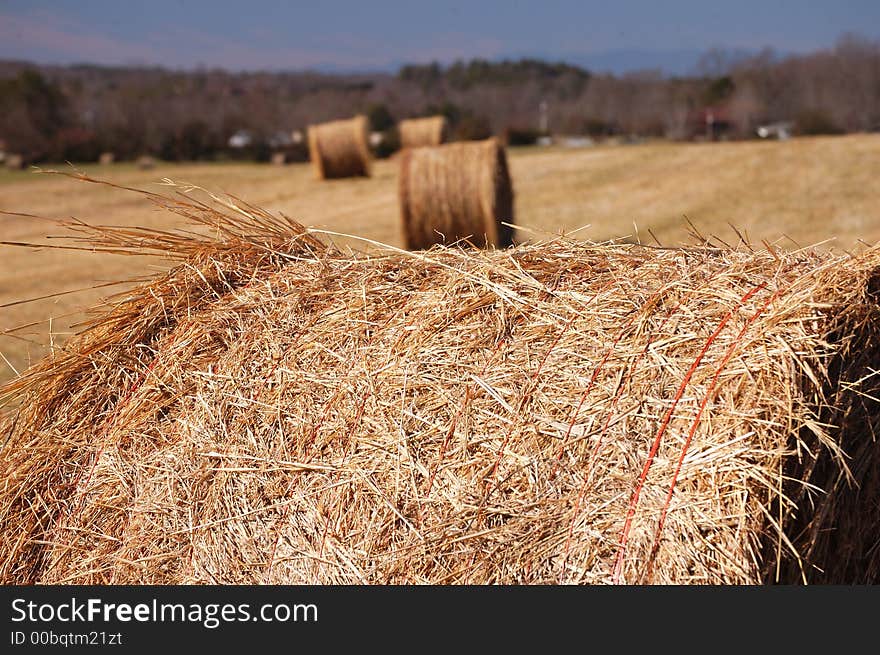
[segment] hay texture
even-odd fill
[[[402,148],[410,148],[426,146],[437,146],[447,141],[447,122],[445,116],[434,116],[423,118],[402,120],[398,126]]]
[[[506,247],[512,244],[512,228],[506,224],[513,224],[513,191],[504,147],[494,137],[485,141],[459,143],[405,150],[400,158],[399,198],[403,236],[406,248],[411,250],[424,249],[436,244],[450,244],[463,240],[479,247]]]
[[[335,121],[308,126],[308,137],[309,155],[318,179],[326,179],[365,176],[370,176],[372,156],[369,148],[368,123],[366,116],[359,115],[351,119]]]
[[[556,240],[500,252],[438,248],[422,254],[396,251],[367,255],[338,252],[296,224],[234,200],[222,207],[152,196],[159,204],[208,226],[217,239],[78,225],[89,246],[116,252],[165,252],[181,261],[173,270],[118,297],[77,337],[4,390],[18,405],[5,417],[0,465],[0,579],[4,583],[648,583],[876,582],[880,573],[880,468],[878,464],[878,250],[851,257],[809,252],[653,248]]]

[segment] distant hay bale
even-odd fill
[[[7,154],[5,158],[5,165],[7,169],[12,170],[21,170],[25,168],[26,164],[24,156],[20,154]]]
[[[153,157],[144,155],[140,157],[136,160],[136,164],[139,169],[144,170],[150,170],[156,167],[156,161]]]
[[[309,155],[318,179],[326,179],[362,176],[370,176],[372,159],[368,138],[368,122],[366,117],[358,115],[352,119],[333,121],[308,127],[308,135]]]
[[[115,154],[112,152],[105,152],[100,154],[99,160],[99,164],[104,165],[112,165],[115,161]]]
[[[153,195],[153,200],[208,227],[216,242],[187,231],[174,234],[74,225],[88,241],[82,247],[144,253],[165,252],[180,265],[118,298],[77,337],[1,391],[16,404],[0,425],[0,582],[97,584],[266,583],[542,584],[547,583],[875,583],[880,581],[880,445],[880,378],[880,250],[841,256],[809,251],[667,249],[556,240],[503,251],[447,249],[362,255],[336,251],[296,224],[235,200],[224,208]]]
[[[286,153],[282,152],[274,152],[271,157],[271,162],[273,165],[284,166],[287,162],[287,157]]]
[[[430,117],[402,120],[399,125],[401,148],[408,148],[439,145],[445,142],[447,138],[447,122],[445,116],[434,116]]]
[[[512,244],[512,228],[502,223],[514,224],[513,191],[504,148],[495,138],[484,141],[456,143],[433,147],[407,149],[401,154],[399,185],[399,199],[405,247],[412,250],[428,248],[439,243],[451,244],[463,238],[479,247],[506,247]]]

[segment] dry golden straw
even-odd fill
[[[407,248],[413,250],[427,248],[435,244],[451,244],[462,239],[480,247],[506,247],[512,244],[512,228],[505,224],[513,224],[513,191],[504,148],[495,138],[484,141],[456,143],[433,147],[410,149],[403,152],[400,165],[399,196],[404,242]]]
[[[4,583],[646,583],[877,582],[880,571],[880,477],[878,473],[878,250],[842,256],[805,250],[679,249],[555,240],[503,250],[436,248],[424,253],[389,250],[369,255],[338,251],[301,226],[232,198],[216,202],[148,194],[154,202],[208,228],[213,237],[71,223],[87,248],[132,254],[163,252],[180,262],[171,271],[113,299],[76,338],[0,392],[14,403],[0,426],[0,580]]]
[[[399,125],[401,148],[408,148],[439,145],[446,141],[447,129],[447,123],[444,116],[434,116],[430,117],[402,120]]]
[[[310,158],[318,178],[325,179],[361,176],[370,176],[372,158],[369,147],[368,136],[368,122],[365,116],[359,115],[351,119],[334,121],[308,126],[308,141]]]

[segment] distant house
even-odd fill
[[[253,135],[248,130],[239,130],[230,137],[228,141],[228,146],[231,148],[246,148],[252,145],[254,141]]]
[[[285,148],[294,144],[294,141],[290,132],[284,131],[278,131],[269,136],[268,143],[269,147],[273,149]]]
[[[731,117],[729,109],[724,106],[705,106],[691,113],[688,119],[688,131],[692,139],[714,141],[728,137],[736,127],[735,121]]]
[[[756,135],[763,139],[774,138],[778,140],[785,140],[791,137],[794,126],[794,122],[783,121],[758,126],[756,130]]]

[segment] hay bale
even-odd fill
[[[80,335],[4,390],[18,402],[0,428],[0,582],[9,583],[608,583],[877,582],[880,577],[880,482],[878,393],[880,253],[875,249],[854,257],[823,253],[654,248],[555,241],[484,253],[454,249],[355,256],[324,245],[300,226],[236,201],[221,211],[180,199],[153,199],[212,228],[219,241],[125,229],[86,230],[92,248],[151,253],[163,250],[181,264],[119,298]]]
[[[448,144],[431,148],[406,149],[402,154],[400,166],[399,195],[403,236],[406,249],[423,249],[439,243],[449,244],[464,239],[477,246],[508,247],[512,242],[512,228],[504,223],[514,223],[513,191],[504,148],[494,137],[485,141]]]
[[[20,154],[7,154],[5,160],[5,164],[7,169],[12,170],[23,170],[26,166],[26,162],[24,156]]]
[[[366,117],[360,115],[351,119],[334,121],[321,124],[308,126],[308,135],[309,155],[314,167],[318,179],[325,179],[361,176],[369,177],[371,172],[371,156],[368,139],[368,122]]]
[[[100,154],[99,161],[99,165],[111,165],[115,163],[115,154],[112,152],[105,152]]]
[[[273,165],[282,166],[287,163],[287,156],[285,152],[276,152],[271,154],[271,162]]]
[[[447,141],[447,122],[445,116],[434,116],[430,117],[402,120],[399,125],[401,148],[409,148],[427,146],[437,146]]]
[[[139,157],[136,161],[137,167],[141,170],[152,170],[156,165],[156,160],[150,156],[145,155]]]

